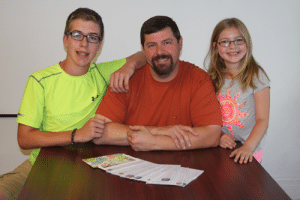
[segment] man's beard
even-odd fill
[[[171,74],[174,70],[174,66],[173,59],[171,55],[159,55],[157,56],[152,58],[152,67],[156,73],[157,75],[162,76],[167,76]],[[164,58],[170,59],[170,64],[168,66],[165,64],[160,64],[156,65],[155,62],[156,59],[158,61],[160,59],[166,59]]]

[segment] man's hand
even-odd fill
[[[121,93],[125,93],[129,91],[129,81],[130,77],[134,74],[135,70],[135,68],[128,63],[125,63],[122,68],[121,68],[115,72],[111,75],[110,87],[112,92]]]
[[[130,129],[127,134],[127,138],[128,142],[135,151],[145,151],[154,150],[154,147],[155,143],[151,143],[150,141],[155,141],[155,135],[152,135],[148,129],[144,126],[140,126],[136,125],[137,126],[129,126]]]
[[[87,142],[96,138],[101,138],[104,131],[105,123],[105,121],[98,115],[97,115],[93,118],[89,119],[89,121],[85,123],[85,125],[81,128],[76,131],[74,140],[76,143],[79,142]]]
[[[173,125],[175,126],[159,127],[157,133],[157,134],[164,135],[168,136],[172,138],[177,148],[180,148],[185,149],[192,146],[190,138],[188,133],[190,133],[195,136],[198,136],[198,134],[192,127],[181,125]]]
[[[226,148],[233,149],[236,145],[235,139],[231,134],[223,133],[222,133],[220,138],[220,142],[219,144],[222,148]]]

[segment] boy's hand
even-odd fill
[[[104,131],[105,125],[105,121],[101,119],[97,114],[95,117],[88,120],[83,127],[77,130],[75,134],[74,140],[76,143],[79,142],[84,143],[82,142],[87,142],[95,138],[101,138]]]
[[[134,74],[135,70],[135,68],[128,63],[124,63],[123,67],[116,71],[111,75],[111,79],[109,87],[110,87],[112,92],[121,93],[125,93],[129,91],[129,81],[130,77]]]

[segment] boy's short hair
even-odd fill
[[[101,16],[96,12],[88,8],[78,8],[70,14],[66,22],[66,24],[64,33],[66,36],[69,31],[70,33],[71,28],[71,24],[73,20],[77,19],[81,19],[87,21],[92,21],[98,24],[100,29],[100,33],[99,37],[101,42],[103,40],[104,32],[104,27]]]

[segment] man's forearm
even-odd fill
[[[101,138],[98,138],[93,140],[95,144],[110,145],[115,145],[128,146],[129,144],[127,140],[127,133],[129,129],[128,125],[126,125],[114,122],[110,122],[105,125],[105,127],[104,132]]]
[[[219,125],[210,125],[208,126],[200,127],[196,127],[192,128],[200,135],[198,136],[192,136],[192,146],[196,145],[194,146],[197,148],[202,148],[217,147],[219,144],[220,137],[221,135],[221,131],[222,127]]]
[[[179,147],[181,148],[176,147],[174,140],[170,137],[165,135],[157,135],[157,137],[155,149],[158,150],[173,150],[194,149],[198,149],[205,148],[214,147],[218,146],[221,133],[221,126],[217,125],[208,125],[210,126],[198,127],[194,127],[193,129],[198,135],[196,136],[193,134],[189,132],[187,133],[189,137],[191,144],[191,146],[185,145],[185,147]],[[158,132],[160,127],[153,127],[149,128],[150,132],[152,130],[157,133]]]
[[[160,127],[148,126],[144,127],[150,132],[145,131],[141,129],[137,130],[139,132],[143,134],[141,138],[141,135],[134,134],[135,131],[132,131],[128,125],[124,125],[119,123],[111,122],[112,123],[107,123],[102,137],[93,141],[97,144],[123,145],[125,146],[130,144],[127,138],[127,132],[131,131],[131,145],[134,149],[135,143],[139,150],[181,150],[184,148],[177,148],[172,138],[166,135],[161,135],[157,134],[158,130],[166,127]],[[198,137],[188,132],[191,142],[191,147],[187,146],[183,149],[194,149],[203,148],[214,147],[218,146],[221,132],[221,126],[217,125],[209,125],[211,126],[200,127],[196,127],[192,128],[198,133]]]

